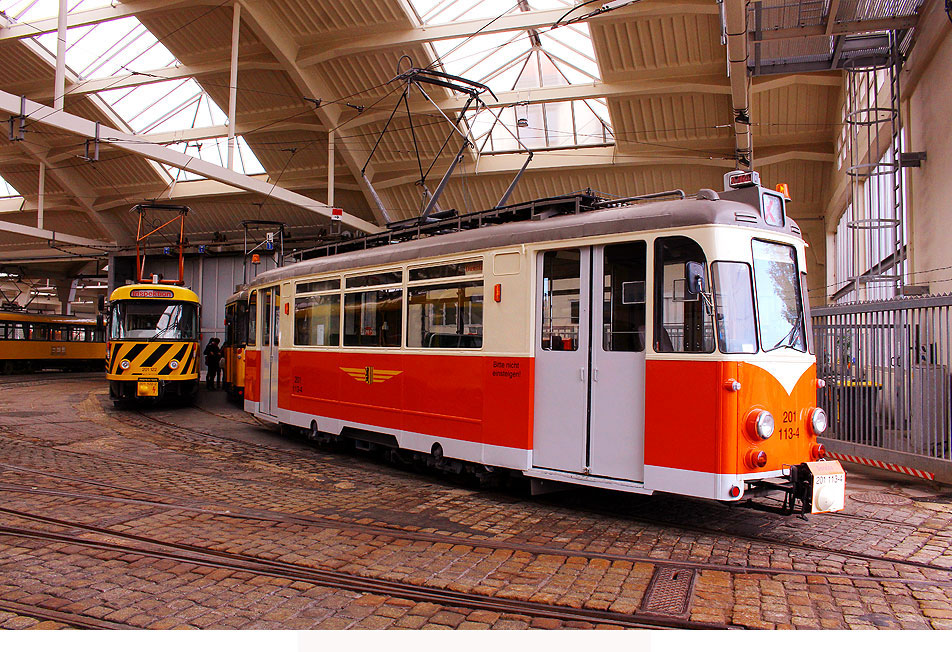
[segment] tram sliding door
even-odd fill
[[[589,439],[589,466],[592,475],[643,482],[644,448],[646,270],[646,244],[643,240],[596,247],[593,252],[593,280],[591,401]]]
[[[646,276],[646,245],[643,241],[602,246],[541,252],[538,259],[533,467],[636,481],[643,480]]]
[[[270,415],[274,415],[274,410],[277,406],[279,325],[280,293],[279,286],[276,286],[259,291],[261,307],[261,349],[260,393],[259,412]]]
[[[540,252],[538,260],[536,314],[535,394],[533,452],[533,467],[581,473],[586,471],[586,437],[588,426],[590,275],[591,261],[589,247]]]

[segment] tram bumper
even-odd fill
[[[750,502],[748,506],[767,511],[775,511],[785,514],[793,514],[824,513],[840,511],[845,508],[845,472],[839,462],[822,460],[814,462],[805,462],[788,468],[786,474],[779,478],[749,481],[745,497],[750,498],[783,492],[783,507],[777,508],[757,503]]]

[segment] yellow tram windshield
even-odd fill
[[[173,301],[169,302],[149,300],[138,301],[134,300],[114,302],[111,308],[109,331],[111,340],[192,340],[198,337],[198,306],[192,303]]]

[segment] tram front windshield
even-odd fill
[[[754,275],[762,350],[770,351],[784,347],[806,352],[806,329],[795,247],[784,244],[754,240],[752,244],[753,250]]]
[[[191,340],[197,338],[197,305],[181,302],[143,301],[122,301],[112,306],[110,318],[110,339],[115,340],[131,339],[140,340]]]

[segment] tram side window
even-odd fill
[[[222,346],[233,346],[235,343],[235,318],[236,304],[228,304],[225,308],[225,340]]]
[[[580,302],[580,253],[578,249],[545,252],[543,256],[542,319],[542,338],[541,345],[544,350],[555,350],[574,351],[578,349],[579,326],[580,318],[579,308]]]
[[[438,348],[481,348],[483,328],[483,281],[478,281],[416,287],[408,289],[408,302],[407,347]]]
[[[807,338],[808,352],[814,353],[814,347],[812,321],[807,279],[807,272],[801,272],[801,285],[802,303],[804,311],[804,324],[808,325],[804,330]]]
[[[246,346],[249,342],[254,343],[253,334],[249,341],[249,331],[250,327],[249,316],[250,309],[248,303],[240,301],[237,305],[236,314],[235,337],[235,344],[242,347]]]
[[[715,339],[713,329],[711,310],[703,296],[686,293],[685,264],[689,262],[701,263],[706,270],[706,259],[700,246],[689,238],[680,236],[657,239],[655,246],[655,292],[654,347],[657,352],[713,352]]]
[[[258,312],[257,309],[257,291],[253,291],[250,296],[248,307],[248,344],[252,346],[256,345],[257,340],[256,337]]]
[[[740,262],[714,262],[712,266],[712,285],[714,294],[715,312],[720,350],[724,353],[753,353],[757,351],[756,326],[754,312],[752,280],[750,266]]]
[[[338,293],[313,296],[299,296],[295,298],[294,327],[294,344],[298,346],[339,346],[340,310],[340,297]]]
[[[261,314],[262,324],[261,333],[262,331],[262,341],[261,343],[263,347],[270,346],[272,318],[272,289],[263,290],[263,302]]]
[[[344,313],[344,346],[385,347],[400,347],[402,338],[402,319],[403,293],[401,288],[382,289],[349,293],[345,294]]]
[[[606,246],[603,255],[604,270],[603,319],[603,351],[641,351],[645,350],[646,262],[646,242],[633,242]]]

